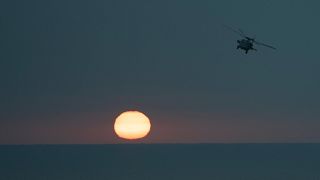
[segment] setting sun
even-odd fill
[[[136,111],[128,111],[122,113],[116,118],[114,126],[114,129],[117,135],[122,138],[127,139],[137,139],[145,137],[149,132],[151,127],[150,121],[147,116],[140,112]]]

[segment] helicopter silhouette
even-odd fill
[[[276,50],[276,48],[270,45],[256,41],[255,38],[252,38],[248,36],[240,29],[236,30],[228,26],[224,25],[223,26],[235,33],[241,36],[244,39],[238,40],[237,39],[238,46],[237,44],[237,49],[241,49],[244,50],[246,54],[251,50],[256,51],[258,50],[254,48],[254,44],[263,46]]]

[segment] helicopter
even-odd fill
[[[256,51],[258,50],[254,48],[254,44],[263,46],[276,50],[276,48],[270,45],[256,41],[255,38],[252,38],[248,36],[240,29],[236,30],[228,26],[224,25],[224,27],[226,27],[228,29],[241,36],[244,39],[238,40],[237,39],[238,46],[237,44],[237,49],[241,49],[245,51],[246,55],[250,50]]]

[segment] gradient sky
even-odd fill
[[[0,144],[67,143],[124,143],[113,133],[113,121],[120,112],[127,110],[138,110],[144,112],[152,120],[152,131],[148,137],[138,142],[154,143],[251,142],[320,142],[320,58],[319,51],[320,35],[319,10],[320,2],[315,0],[241,0],[210,0],[200,1],[178,0],[143,0],[139,1],[125,0],[58,0],[54,1],[32,0],[5,0],[0,2],[0,140]],[[221,24],[238,27],[259,40],[277,47],[276,51],[258,46],[258,52],[252,52],[246,55],[241,51],[236,50],[237,35],[223,28]]]

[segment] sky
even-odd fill
[[[133,142],[144,143],[213,143],[320,142],[320,60],[319,49],[320,35],[319,10],[320,2],[315,0],[302,1],[298,0],[217,0],[213,1],[165,0],[161,1],[149,0],[134,1],[126,0],[58,0],[54,1],[32,0],[28,1],[16,0],[5,0],[0,3],[0,144],[110,144],[128,142],[118,139],[113,130],[114,119],[122,112],[128,110],[137,110],[143,112],[150,118],[152,125],[151,132],[146,138]],[[222,26],[222,24],[238,28],[262,42],[275,46],[277,50],[257,46],[258,52],[251,52],[247,55],[236,49],[236,42],[240,37]]]

